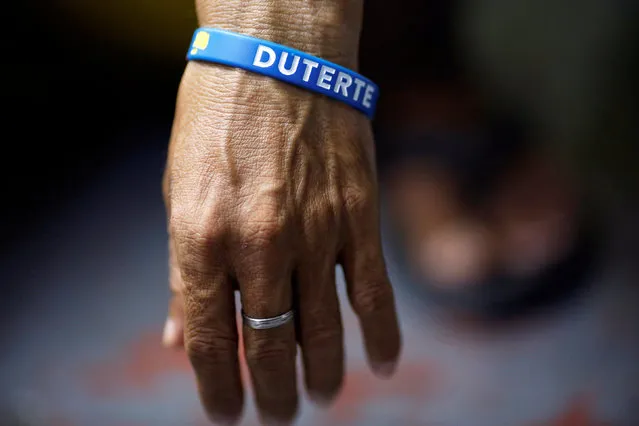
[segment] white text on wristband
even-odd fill
[[[212,62],[240,68],[277,79],[330,97],[343,102],[365,113],[369,118],[373,117],[380,90],[373,82],[357,73],[341,66],[294,49],[267,41],[216,29],[202,28],[195,32],[187,59]]]

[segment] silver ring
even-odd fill
[[[270,329],[274,328],[279,327],[287,323],[292,319],[294,315],[293,310],[290,310],[280,315],[274,317],[261,319],[256,318],[252,318],[246,315],[242,309],[243,322],[251,328],[257,330],[261,330]]]

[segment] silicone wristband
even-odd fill
[[[330,97],[343,102],[359,110],[372,119],[380,90],[373,82],[357,73],[341,66],[294,49],[268,41],[212,28],[201,28],[195,31],[187,59],[217,63],[240,68],[277,79]]]

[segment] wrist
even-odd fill
[[[267,40],[303,51],[351,69],[357,69],[357,61],[362,18],[363,0],[271,0],[267,1],[255,0],[248,2],[244,0],[196,0],[197,11],[200,26],[218,28]]]

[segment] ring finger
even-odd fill
[[[296,380],[296,345],[294,321],[289,320],[272,328],[262,329],[254,329],[244,320],[243,335],[246,360],[250,371],[257,407],[264,422],[290,422],[296,414],[298,402]],[[273,318],[290,311],[292,307],[291,262],[284,259],[281,253],[274,245],[254,250],[252,255],[242,255],[240,264],[236,266],[236,275],[239,285],[244,314],[250,318],[261,319]]]

